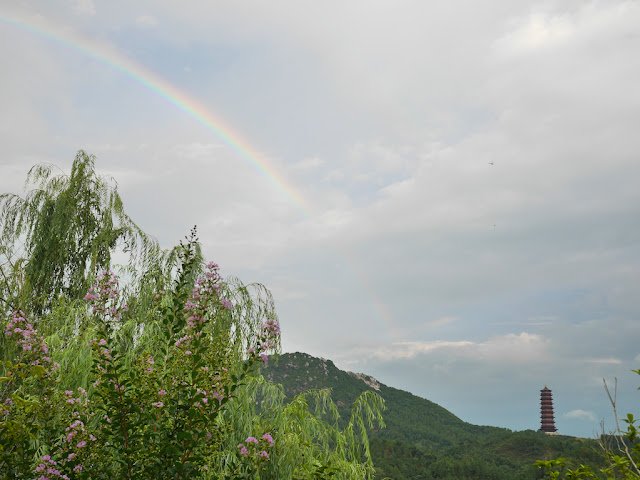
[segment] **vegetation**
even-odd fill
[[[468,424],[440,406],[407,392],[389,387],[366,375],[348,373],[337,368],[331,360],[319,359],[303,353],[282,354],[276,362],[271,362],[263,372],[272,382],[282,384],[286,395],[291,398],[307,388],[328,390],[338,409],[345,409],[362,392],[372,388],[386,401],[385,422],[387,427],[370,431],[370,447],[377,478],[406,479],[458,479],[525,480],[542,478],[544,472],[533,463],[539,459],[549,460],[562,455],[567,465],[576,468],[582,463],[605,467],[597,441],[563,436],[550,436],[538,431],[531,430],[516,432],[501,428]]]
[[[605,461],[604,465],[591,463],[581,464],[577,467],[571,465],[562,457],[550,460],[540,460],[536,462],[537,466],[544,471],[546,478],[555,479],[601,479],[612,480],[616,479],[633,480],[640,480],[640,439],[636,425],[638,421],[631,412],[622,420],[626,427],[621,428],[617,410],[617,378],[613,397],[605,381],[605,389],[611,403],[616,421],[616,431],[606,436],[604,431],[599,440],[599,444],[601,448],[601,457]],[[640,374],[640,369],[633,372]]]
[[[36,186],[23,197],[11,194],[0,196],[0,479],[175,479],[186,478],[361,479],[365,478],[420,479],[640,479],[640,449],[635,418],[630,413],[614,435],[603,435],[598,442],[531,431],[517,432],[494,427],[470,425],[432,402],[382,384],[369,376],[341,371],[332,362],[300,353],[280,355],[280,328],[270,292],[263,286],[221,276],[218,265],[203,260],[195,228],[183,243],[165,252],[126,215],[114,181],[96,175],[94,157],[80,150],[69,174],[54,175],[55,167],[41,164],[30,169],[26,185]],[[130,255],[125,267],[111,264],[117,251]],[[615,391],[610,397],[617,418]],[[386,406],[386,429],[380,414]]]
[[[23,198],[8,194],[0,196],[0,298],[2,309],[0,349],[0,478],[76,479],[91,478],[145,479],[312,478],[360,479],[374,476],[366,429],[382,426],[383,399],[371,390],[354,397],[349,411],[339,410],[325,390],[307,391],[285,401],[283,389],[260,376],[260,368],[268,363],[267,353],[279,353],[280,328],[270,293],[262,285],[245,285],[236,278],[223,279],[216,264],[203,262],[195,229],[185,241],[170,251],[160,251],[156,241],[140,230],[124,211],[115,183],[96,175],[94,157],[80,151],[69,175],[53,176],[53,166],[36,166],[30,171],[27,183],[37,185]],[[118,249],[130,254],[128,265],[120,269],[122,286],[110,259]]]

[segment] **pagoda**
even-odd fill
[[[553,405],[552,396],[551,390],[545,384],[545,388],[541,390],[541,431],[551,434],[557,431],[554,421]]]

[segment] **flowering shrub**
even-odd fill
[[[115,185],[95,174],[95,157],[79,151],[69,175],[53,176],[51,165],[35,165],[27,178],[38,186],[23,199],[14,195],[0,195],[0,261],[0,300],[2,304],[0,346],[0,479],[149,479],[324,478],[334,473],[345,479],[371,478],[373,474],[363,418],[381,420],[382,398],[371,393],[357,400],[348,428],[340,432],[335,423],[324,423],[307,408],[306,398],[314,397],[336,411],[326,392],[305,393],[286,406],[280,388],[253,374],[269,361],[268,354],[280,349],[280,331],[271,294],[260,284],[244,285],[234,277],[223,280],[213,262],[203,269],[195,228],[188,242],[168,251],[159,250],[156,240],[145,234],[125,213]],[[130,256],[125,272],[129,281],[122,290],[112,270],[102,270],[88,288],[90,272],[110,266],[111,255],[121,245]],[[27,258],[17,258],[16,251],[24,251]],[[15,310],[8,320],[3,313]]]
[[[208,264],[203,276],[198,279],[184,302],[182,293],[194,260],[187,249],[182,274],[178,279],[173,298],[162,309],[164,328],[162,342],[156,353],[143,352],[133,364],[114,345],[113,338],[126,307],[119,302],[118,280],[110,270],[101,272],[85,297],[95,318],[97,336],[90,343],[93,359],[93,380],[88,393],[85,389],[58,391],[56,387],[58,365],[49,358],[47,345],[21,312],[15,312],[4,330],[20,350],[15,363],[6,364],[0,405],[0,440],[1,449],[0,466],[14,478],[63,479],[90,478],[190,478],[207,475],[208,466],[202,463],[205,457],[214,457],[222,435],[215,420],[259,358],[275,348],[280,332],[277,320],[268,320],[260,331],[260,342],[254,349],[259,355],[249,355],[245,362],[234,363],[209,327],[230,313],[232,303],[220,295],[222,279],[217,264]],[[273,445],[273,439],[265,433],[260,452],[246,456],[239,454],[245,461],[241,468],[245,472],[257,472],[269,461],[268,448]]]

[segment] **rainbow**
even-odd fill
[[[309,205],[294,186],[290,184],[264,156],[237,132],[233,130],[214,115],[199,104],[198,101],[177,88],[161,77],[125,56],[110,45],[82,35],[63,25],[56,24],[48,19],[46,23],[0,13],[0,22],[20,30],[56,43],[105,65],[162,98],[204,126],[224,143],[236,152],[290,200],[302,213],[305,217],[310,218]],[[367,279],[361,274],[346,251],[341,251],[346,265],[360,285],[365,294],[371,299],[371,306],[374,313],[386,326],[386,333],[396,340],[399,338],[393,317],[383,301],[378,299]]]
[[[196,100],[180,90],[161,77],[125,56],[109,45],[81,35],[66,28],[48,23],[37,25],[0,14],[0,21],[19,29],[55,42],[104,64],[159,96],[200,123],[243,158],[272,184],[285,195],[306,215],[308,208],[307,202],[301,195],[268,161],[260,152],[249,144],[239,133],[235,132],[209,111],[202,107]]]

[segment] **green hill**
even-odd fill
[[[539,478],[539,471],[532,463],[538,459],[546,459],[564,456],[570,464],[590,463],[596,465],[601,461],[596,441],[563,436],[551,436],[531,430],[516,432],[503,428],[473,425],[463,421],[439,405],[405,391],[384,385],[371,376],[344,371],[337,368],[332,361],[297,352],[282,355],[263,370],[263,375],[272,382],[282,384],[288,399],[308,389],[331,389],[331,395],[343,418],[348,418],[350,406],[363,391],[374,390],[385,399],[387,409],[384,413],[386,428],[371,432],[371,451],[379,478],[406,479],[450,479],[525,480]]]

